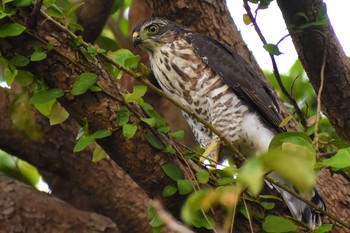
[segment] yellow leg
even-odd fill
[[[220,146],[220,140],[221,139],[217,138],[213,140],[212,140],[209,145],[206,149],[204,153],[203,152],[201,159],[199,160],[203,163],[206,161],[204,160],[209,160],[212,165],[213,162],[216,167],[219,158]]]

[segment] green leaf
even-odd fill
[[[72,87],[71,93],[74,95],[79,95],[83,94],[87,91],[88,91],[90,87],[91,87],[96,83],[97,79],[97,75],[93,73],[82,73],[73,84]]]
[[[26,28],[20,24],[16,23],[8,23],[0,26],[0,38],[15,36],[17,36],[21,34]]]
[[[47,56],[48,55],[44,52],[40,51],[35,51],[31,56],[30,60],[33,61],[39,61],[44,60]]]
[[[167,163],[167,164],[162,165],[162,169],[166,174],[169,177],[175,181],[180,180],[185,178],[183,171],[175,164],[171,163]]]
[[[312,233],[323,233],[332,231],[333,224],[324,224],[320,226],[313,230]]]
[[[279,150],[269,150],[267,153],[261,154],[258,158],[263,164],[265,169],[276,172],[279,176],[290,182],[297,187],[300,191],[308,193],[312,190],[316,183],[316,175],[314,169],[313,162],[301,154],[287,150]]]
[[[196,178],[199,183],[206,184],[209,180],[209,173],[207,171],[203,170],[199,171],[196,174]]]
[[[297,148],[295,147],[294,149],[291,145],[289,148],[290,143],[292,144],[302,146],[299,149],[302,147],[305,149],[303,151],[299,151],[299,153],[303,152],[303,155],[307,157],[309,159],[313,161],[315,160],[316,156],[316,152],[314,148],[313,147],[312,142],[308,136],[306,134],[297,132],[285,132],[287,133],[282,133],[275,136],[272,140],[269,146],[269,150],[274,149],[291,149],[293,153],[293,150]]]
[[[176,154],[176,150],[174,149],[172,145],[168,144],[168,146],[167,144],[163,151],[167,153],[174,154]]]
[[[56,100],[52,106],[50,116],[50,125],[54,125],[59,124],[65,121],[69,116],[69,114]]]
[[[264,44],[263,47],[266,51],[273,55],[278,55],[282,54],[279,50],[277,46],[278,45],[272,44]]]
[[[94,85],[88,89],[93,92],[99,92],[103,90],[99,87]]]
[[[128,140],[132,138],[135,134],[137,130],[137,126],[132,124],[124,124],[122,127],[122,132],[125,139],[126,140]]]
[[[73,149],[74,152],[79,152],[85,149],[86,147],[94,142],[95,142],[95,138],[90,135],[82,135],[77,142],[74,148]]]
[[[179,190],[179,194],[181,195],[185,195],[191,193],[193,190],[193,186],[191,181],[187,179],[178,179],[177,181],[176,179],[178,190]]]
[[[113,133],[110,130],[106,129],[103,129],[95,131],[93,134],[90,135],[95,139],[99,139],[107,137],[111,135]]]
[[[34,104],[34,107],[42,114],[47,117],[49,117],[50,116],[52,107],[55,102],[57,102],[56,98],[41,104]]]
[[[155,136],[152,134],[148,134],[144,136],[146,137],[145,138],[150,145],[155,148],[159,150],[163,150],[164,148],[163,144],[162,143],[159,138]]]
[[[161,220],[157,214],[152,218],[151,222],[150,220],[150,225],[154,228],[160,227],[161,226],[165,224],[161,221]]]
[[[148,125],[153,127],[155,125],[156,121],[154,118],[140,118],[140,120],[144,122]]]
[[[178,190],[176,186],[172,185],[168,185],[163,189],[162,194],[162,196],[165,197],[169,197],[175,194]]]
[[[136,102],[138,103],[143,102],[142,98],[146,92],[147,91],[147,87],[143,85],[135,85],[133,88],[133,92],[130,94],[126,94],[124,95],[125,101],[129,103],[130,102]]]
[[[181,130],[177,131],[168,133],[169,136],[176,138],[183,138],[185,133],[184,132],[183,130]]]
[[[0,11],[0,19],[2,19],[10,15],[11,14],[8,14],[2,11]]]
[[[297,230],[297,226],[291,221],[285,218],[279,216],[269,215],[265,218],[265,219],[262,225],[264,231],[267,232],[275,232],[273,233],[282,232],[286,232],[295,231]]]
[[[92,162],[95,163],[96,163],[101,160],[107,158],[108,158],[108,154],[98,145],[96,143],[96,147],[94,151],[93,152]]]
[[[117,122],[119,126],[122,126],[129,122],[129,119],[130,115],[129,111],[127,107],[123,106],[124,107],[121,107],[117,113]]]
[[[31,5],[33,1],[34,0],[14,0],[13,2],[14,6],[18,7],[22,7]]]
[[[28,65],[30,61],[29,59],[21,55],[17,55],[11,59],[10,62],[13,65],[17,67],[24,67]]]
[[[260,205],[264,208],[268,210],[270,210],[274,208],[275,207],[275,203],[271,202],[259,202]]]
[[[336,171],[343,168],[350,167],[350,146],[349,148],[343,149],[341,149],[333,156],[331,158],[325,159],[322,161],[317,163],[316,167],[331,167],[333,171],[334,170]]]
[[[120,49],[114,53],[109,53],[112,55],[114,55],[114,60],[119,64],[123,66],[128,68],[135,69],[137,68],[137,65],[140,60],[140,56],[136,55],[136,57],[130,50],[124,49]]]
[[[10,86],[13,82],[18,73],[18,70],[12,65],[10,63],[8,67],[5,67],[4,74],[5,80],[7,85]]]
[[[18,72],[16,76],[15,75],[15,79],[16,83],[17,83],[23,87],[27,86],[31,84],[33,82],[34,78],[33,74],[28,71],[24,70],[18,70]]]
[[[111,131],[106,129],[101,129],[103,130],[98,130],[92,134],[88,135],[83,135],[80,137],[73,150],[74,152],[78,152],[83,150],[84,149],[89,145],[95,142],[96,139],[99,139],[110,136],[111,135]]]
[[[53,99],[56,99],[63,96],[64,95],[64,91],[62,89],[58,88],[53,88],[55,89],[46,90],[42,90],[35,93],[29,101],[30,104],[42,104],[49,101]]]
[[[253,194],[255,196],[257,196],[262,189],[264,184],[264,180],[263,179],[265,174],[263,165],[259,159],[260,158],[253,158],[246,161],[243,166],[239,169],[238,174],[238,181],[248,187],[249,192]]]

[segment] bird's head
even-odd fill
[[[165,19],[161,18],[150,18],[141,22],[135,26],[132,32],[132,40],[134,46],[139,46],[143,49],[149,52],[153,52],[158,48],[168,43],[170,43],[177,39],[177,38],[183,31],[183,27]]]

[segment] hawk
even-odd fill
[[[133,46],[139,46],[148,54],[152,70],[161,88],[183,104],[209,122],[227,138],[243,155],[254,155],[267,150],[270,142],[275,135],[284,131],[279,125],[281,121],[278,105],[274,96],[268,87],[250,65],[237,53],[227,46],[205,35],[197,33],[190,29],[162,18],[149,18],[136,25],[133,30]],[[274,187],[280,192],[295,219],[302,220],[312,228],[321,224],[321,214],[279,187]],[[183,113],[197,140],[203,148],[207,148],[213,140],[217,140],[217,136],[207,129],[204,125],[187,115]],[[316,189],[310,200],[325,208],[324,202]],[[292,188],[292,184],[287,185]]]

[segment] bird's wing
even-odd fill
[[[282,120],[281,119],[279,108],[275,97],[266,84],[253,69],[250,64],[246,61],[237,53],[230,48],[211,38],[210,37],[195,33],[190,33],[186,35],[187,39],[193,45],[196,52],[202,59],[216,74],[220,76],[227,85],[231,87],[234,92],[254,111],[258,113],[265,122],[273,127],[278,132],[283,132],[285,129],[278,127]]]

